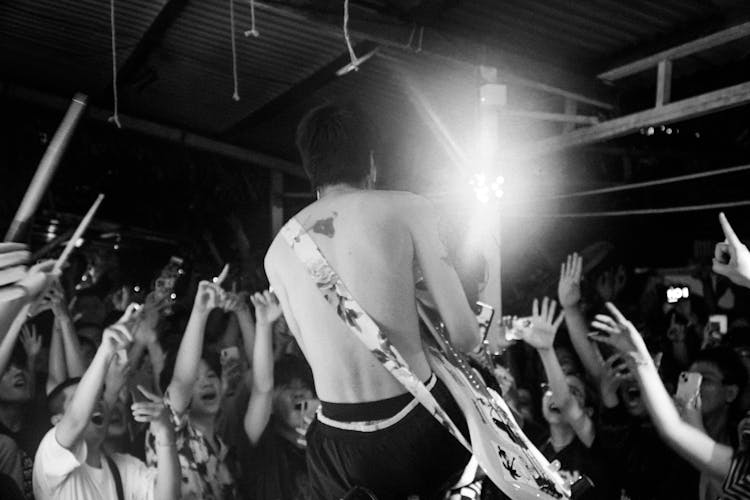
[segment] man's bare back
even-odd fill
[[[356,299],[382,329],[408,362],[413,372],[424,381],[429,377],[430,370],[420,342],[415,296],[414,261],[418,261],[435,301],[451,333],[451,338],[459,348],[470,348],[479,340],[476,323],[438,234],[432,206],[423,198],[403,192],[350,189],[327,196],[307,207],[295,217],[308,232]],[[282,238],[276,237],[266,256],[265,265],[269,280],[283,307],[285,318],[312,368],[319,399],[330,402],[348,403],[381,400],[402,394],[406,391],[383,367],[343,323],[317,289],[305,268]]]

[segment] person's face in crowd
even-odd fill
[[[79,337],[83,337],[88,339],[97,345],[101,342],[102,335],[103,331],[101,328],[94,325],[84,325],[77,328],[76,332]]]
[[[196,382],[193,386],[192,398],[190,408],[191,413],[199,415],[215,415],[219,412],[222,397],[220,376],[203,360],[201,360],[198,367],[198,374]]]
[[[127,403],[122,397],[118,397],[117,401],[109,408],[109,424],[107,430],[107,438],[120,438],[126,435],[128,431],[128,415],[129,415]]]
[[[552,391],[547,387],[544,392],[542,402],[542,412],[545,419],[548,423],[552,425],[565,423],[560,409],[554,404]],[[571,396],[575,399],[580,407],[586,411],[589,411],[586,407],[586,388],[584,383],[578,376],[572,375],[567,375],[566,379]]]
[[[13,363],[5,370],[0,378],[0,403],[23,403],[29,401],[31,397],[30,375],[25,368]]]
[[[641,396],[640,389],[636,381],[625,381],[620,388],[619,392],[620,398],[628,414],[634,417],[641,417],[646,415],[646,408]]]
[[[711,363],[703,361],[699,361],[690,366],[690,371],[700,373],[702,377],[700,392],[702,407],[702,413],[704,416],[727,410],[729,406],[738,396],[738,389],[736,385],[728,385],[724,384],[724,378],[722,373],[717,366]]]
[[[84,363],[87,368],[90,365],[93,359],[97,349],[97,345],[87,337],[83,336],[85,337],[81,337],[81,341],[79,342],[81,355]]]
[[[287,385],[274,388],[273,409],[274,414],[282,424],[290,428],[298,429],[307,427],[310,418],[316,409],[318,404],[311,389],[301,379],[294,379]]]
[[[109,412],[101,393],[92,412],[89,421],[83,433],[83,438],[88,446],[99,446],[106,436],[109,422]],[[63,391],[64,396],[63,411],[67,411],[72,402],[73,396],[78,385],[77,384],[65,388]],[[52,415],[52,424],[57,425],[62,418],[63,414]]]
[[[575,354],[570,350],[566,348],[562,347],[556,347],[555,352],[562,370],[566,374],[574,373],[578,371],[578,361]]]

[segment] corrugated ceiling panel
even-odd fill
[[[294,21],[267,11],[257,11],[257,27],[261,37],[244,37],[243,32],[250,28],[250,8],[247,2],[235,2],[236,38],[240,102],[232,101],[233,88],[229,7],[229,1],[212,0],[190,3],[166,34],[159,50],[153,54],[149,63],[155,69],[158,79],[141,91],[134,103],[135,112],[148,116],[162,116],[173,122],[183,122],[190,128],[211,133],[222,131],[334,59],[346,50],[342,39],[321,32],[315,25]]]
[[[111,77],[110,26],[109,2],[90,0],[67,2],[47,0],[14,0],[0,3],[0,71],[4,79],[55,91],[60,94],[77,91],[92,92],[100,91],[108,85]],[[123,62],[158,13],[164,1],[136,0],[118,0],[116,6],[116,20],[119,60]]]

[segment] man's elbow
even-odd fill
[[[462,334],[452,338],[452,342],[455,348],[462,352],[467,353],[474,351],[478,347],[482,340],[477,327],[472,330],[462,332]]]

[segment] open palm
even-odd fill
[[[531,324],[529,328],[524,330],[523,335],[523,340],[536,349],[551,349],[553,345],[555,336],[558,329],[564,318],[564,313],[561,312],[557,318],[555,318],[557,303],[545,297],[543,298],[540,311],[538,299],[534,299],[532,309]]]

